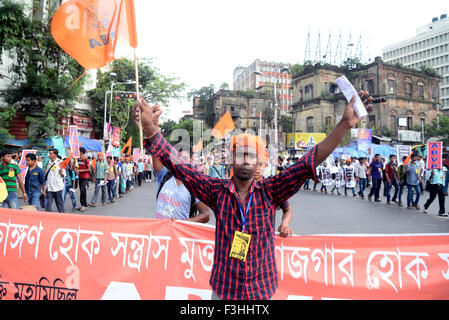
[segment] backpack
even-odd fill
[[[191,200],[190,207],[189,218],[195,217],[198,213],[198,210],[196,205],[195,202],[196,199],[194,195],[189,191]],[[165,183],[173,177],[172,173],[169,170],[163,177],[161,181],[160,185],[157,191],[156,197],[156,201],[162,188]]]

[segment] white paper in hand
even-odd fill
[[[336,80],[336,82],[340,89],[343,94],[348,102],[348,103],[352,100],[354,93],[356,96],[356,100],[354,104],[354,109],[358,117],[361,118],[366,117],[368,114],[364,105],[355,89],[348,79],[344,76],[342,76]]]

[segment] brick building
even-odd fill
[[[387,97],[387,102],[376,105],[374,109],[364,121],[365,127],[373,130],[373,134],[391,137],[394,141],[404,136],[401,132],[418,128],[425,124],[431,124],[433,120],[437,118],[437,106],[439,99],[439,91],[440,77],[430,76],[423,72],[390,64],[384,63],[378,56],[373,63],[361,66],[351,70],[343,70],[334,66],[317,66],[293,79],[293,131],[298,132],[324,132],[334,127],[337,122],[341,119],[347,102],[340,93],[335,81],[344,72],[357,89],[368,90],[373,97]]]

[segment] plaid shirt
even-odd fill
[[[309,178],[317,180],[315,166],[316,147],[297,162],[279,175],[264,179],[262,183],[253,181],[244,205],[246,209],[248,199],[253,195],[246,218],[245,232],[251,234],[251,240],[246,262],[231,258],[229,256],[235,231],[242,231],[243,224],[238,202],[239,197],[232,179],[224,179],[212,178],[196,170],[193,165],[183,162],[174,148],[158,133],[152,145],[147,139],[144,143],[145,148],[162,162],[164,166],[168,168],[176,178],[182,180],[186,188],[214,211],[216,219],[214,263],[211,274],[210,284],[213,290],[223,299],[229,300],[234,299],[269,299],[273,296],[278,285],[278,281],[275,257],[274,235],[275,231],[275,208],[299,191],[305,180]]]

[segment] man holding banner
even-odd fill
[[[159,159],[162,163],[176,178],[181,180],[189,191],[201,201],[213,210],[216,217],[215,250],[210,282],[213,291],[211,299],[270,299],[274,294],[278,285],[274,240],[274,219],[277,206],[298,192],[307,178],[317,180],[315,168],[325,160],[339,144],[346,132],[361,121],[354,110],[355,94],[345,110],[342,119],[327,137],[299,160],[280,174],[265,179],[261,182],[256,182],[254,176],[261,157],[265,151],[265,143],[260,137],[244,134],[233,137],[230,148],[230,153],[234,175],[231,179],[218,179],[207,176],[195,169],[193,165],[183,160],[178,153],[164,138],[154,120],[153,109],[140,97],[134,111],[134,119],[140,124],[146,137],[144,145],[153,156]],[[359,92],[365,107],[372,108],[369,104],[372,99],[367,92]]]

